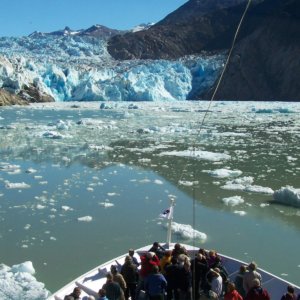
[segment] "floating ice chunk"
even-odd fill
[[[202,241],[206,240],[207,239],[207,235],[206,234],[201,232],[194,229],[193,229],[191,225],[181,224],[174,222],[172,222],[172,224],[171,228],[174,233],[180,235],[182,238],[187,239],[198,239]],[[166,224],[165,226],[167,226]]]
[[[245,211],[241,211],[235,210],[234,213],[239,215],[242,216],[246,215],[246,212]]]
[[[17,265],[15,265],[11,268],[5,265],[1,264],[0,267],[0,299],[15,299],[38,300],[42,300],[46,299],[50,296],[50,292],[46,290],[44,284],[37,281],[35,277],[34,278],[35,271],[31,262],[30,261]]]
[[[231,181],[226,182],[226,184],[220,188],[231,190],[243,190],[248,186],[252,184],[254,180],[253,181],[253,177],[247,176],[249,177],[244,177],[235,179]]]
[[[32,187],[30,185],[23,182],[19,183],[14,183],[6,182],[5,188],[6,187],[8,189],[24,189]]]
[[[112,203],[107,201],[105,202],[100,202],[99,205],[104,207],[107,208],[112,207],[115,205]]]
[[[78,221],[83,222],[90,222],[94,219],[90,216],[83,216],[85,217],[81,217],[77,218]]]
[[[199,183],[198,181],[184,181],[180,180],[178,183],[181,185],[186,186],[191,186],[195,185]]]
[[[53,139],[62,139],[64,136],[58,132],[54,131],[47,131],[43,133],[42,136],[46,138]]]
[[[70,126],[70,125],[69,121],[68,123],[63,121],[64,120],[58,120],[56,124],[56,125],[57,130],[68,130]]]
[[[24,227],[25,230],[29,230],[31,227],[31,225],[30,224],[26,224]]]
[[[73,211],[73,208],[72,208],[68,206],[62,206],[62,208],[61,206],[62,210],[67,211]]]
[[[23,273],[27,273],[33,275],[35,274],[35,270],[31,261],[27,261],[18,265],[13,265],[11,269],[12,272],[15,273],[19,272]]]
[[[46,207],[46,206],[39,204],[35,206],[37,207],[36,208],[39,210],[45,209]]]
[[[163,181],[156,179],[155,178],[154,183],[160,185],[164,184]]]
[[[231,177],[240,176],[242,173],[243,172],[239,170],[221,169],[217,169],[212,171],[206,170],[202,171],[205,172],[214,177],[222,178]]]
[[[244,199],[240,196],[233,196],[231,197],[223,198],[222,201],[224,203],[228,206],[233,206],[240,205],[238,204],[244,203]]]
[[[214,162],[219,161],[228,160],[232,157],[231,156],[223,153],[217,153],[206,151],[198,150],[194,151],[190,150],[186,150],[184,151],[168,151],[162,152],[158,155],[161,156],[173,156],[186,157],[190,157],[201,160],[216,161]]]
[[[244,191],[248,192],[252,192],[259,193],[268,194],[272,195],[274,192],[271,188],[267,187],[264,187],[255,185],[251,185],[246,187],[245,187]]]
[[[296,207],[300,207],[300,189],[297,189],[291,186],[285,186],[287,187],[283,187],[278,190],[274,192],[273,197],[274,201],[287,205],[293,206]]]
[[[29,168],[24,172],[29,173],[35,173],[38,171],[32,168]]]

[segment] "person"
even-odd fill
[[[108,300],[108,298],[106,296],[106,292],[102,287],[98,292],[99,298],[96,300]]]
[[[167,282],[165,278],[159,271],[159,267],[155,264],[152,269],[152,273],[146,278],[145,283],[145,289],[146,293],[149,298],[149,300],[163,300],[164,298],[164,294],[167,286]]]
[[[246,294],[246,293],[243,286],[243,282],[244,276],[247,271],[247,267],[245,265],[241,265],[239,271],[240,272],[236,275],[234,283],[235,283],[236,289],[243,298],[245,298]]]
[[[185,254],[181,254],[178,258],[179,264],[177,283],[177,287],[179,299],[182,300],[191,300],[192,298],[192,281],[191,264],[189,259]]]
[[[167,265],[165,268],[165,277],[167,281],[167,300],[173,300],[171,299],[177,300],[179,299],[178,292],[177,287],[178,289],[178,278],[179,266],[177,260],[177,258],[173,257],[171,259],[171,264]]]
[[[212,268],[212,272],[211,289],[211,293],[212,291],[215,295],[216,293],[216,298],[218,299],[222,296],[223,288],[223,280],[221,275],[220,274],[220,270],[217,268],[213,269]]]
[[[113,281],[118,283],[122,289],[125,294],[126,287],[126,283],[122,275],[118,271],[117,266],[113,265],[111,265],[110,270],[113,276]]]
[[[267,290],[262,288],[261,286],[261,282],[258,278],[254,278],[252,283],[251,286],[252,286],[248,292],[245,298],[245,300],[270,300],[270,296]]]
[[[134,255],[135,252],[134,249],[133,250],[132,248],[128,250],[128,254],[132,259],[132,261],[138,268],[140,264],[138,261],[138,260]]]
[[[195,299],[198,299],[200,296],[200,288],[203,289],[203,285],[205,280],[205,276],[208,270],[208,264],[206,259],[199,251],[191,262],[191,267],[193,287],[194,295]]]
[[[243,298],[238,292],[236,289],[235,284],[232,282],[228,282],[227,286],[227,290],[224,296],[224,300],[243,300]]]
[[[169,251],[165,251],[165,253],[161,259],[160,260],[160,269],[162,274],[165,275],[165,267],[171,263],[171,258],[172,258],[171,254],[172,252],[168,250]]]
[[[72,290],[74,291],[70,294],[65,296],[64,299],[65,300],[77,300],[82,298],[80,298],[81,290],[79,287],[76,287]]]
[[[136,290],[136,299],[138,298],[141,291],[142,290],[144,289],[144,283],[147,277],[151,274],[153,266],[159,266],[160,262],[158,258],[155,254],[154,252],[147,252],[141,256],[141,268],[139,274],[139,281]]]
[[[296,296],[294,287],[290,285],[288,285],[287,288],[287,293],[284,294],[281,298],[281,300],[296,300]]]
[[[102,288],[104,289],[106,293],[106,297],[110,300],[123,300],[124,298],[123,292],[119,284],[118,283],[113,281],[113,274],[110,272],[108,272],[106,276],[107,279],[105,284],[104,284]]]
[[[157,242],[154,242],[152,246],[148,251],[149,252],[154,252],[159,259],[163,259],[161,258],[163,257],[165,253],[165,249]]]
[[[181,254],[187,254],[187,252],[185,248],[178,243],[177,242],[174,246],[174,249],[172,251],[172,257],[179,258],[177,257]]]
[[[121,273],[126,283],[127,289],[126,287],[125,294],[125,299],[128,300],[130,295],[132,300],[135,300],[137,282],[138,278],[138,271],[137,267],[133,262],[131,256],[130,257],[129,255],[125,257],[125,262],[122,266],[121,269]]]
[[[251,262],[248,266],[248,272],[244,274],[243,283],[243,287],[246,293],[247,294],[249,290],[253,287],[254,279],[258,279],[261,283],[262,278],[261,274],[257,271],[257,265],[255,262]]]

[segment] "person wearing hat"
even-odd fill
[[[258,279],[261,283],[262,278],[261,274],[257,271],[257,265],[255,262],[251,262],[248,266],[248,272],[244,274],[243,283],[243,287],[247,295],[248,292],[253,286],[254,279]]]

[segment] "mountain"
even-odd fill
[[[177,60],[141,60],[119,61],[111,57],[107,50],[107,44],[108,36],[105,32],[113,32],[108,29],[103,31],[103,27],[96,25],[86,30],[74,31],[68,28],[50,33],[35,33],[25,37],[0,37],[0,88],[4,89],[13,95],[17,95],[27,102],[44,101],[104,101],[108,100],[119,101],[155,101],[159,100],[170,101],[193,99],[200,93],[207,92],[221,71],[224,60],[223,54],[186,56]],[[147,26],[138,26],[144,30]]]
[[[286,101],[290,100],[299,101],[300,97],[300,91],[298,81],[300,74],[300,61],[298,57],[300,50],[300,0],[260,0],[252,2],[243,24],[230,62],[223,81],[215,99],[242,100],[279,100]],[[108,48],[109,53],[116,59],[176,59],[185,55],[199,54],[203,51],[217,52],[229,49],[238,23],[245,8],[246,1],[204,0],[191,0],[148,30],[135,33],[129,33],[112,37],[109,41]],[[210,92],[201,92],[195,96],[201,99],[209,99],[212,93],[213,87]]]
[[[43,101],[153,101],[162,100],[167,101],[205,99],[210,99],[225,63],[236,29],[247,4],[247,0],[191,0],[156,24],[144,24],[136,27],[130,31],[120,31],[100,25],[95,25],[87,29],[73,30],[68,27],[49,33],[36,32],[26,37],[0,37],[0,93],[4,103],[8,103],[8,96],[12,103],[17,103],[16,96],[26,102]],[[299,79],[300,75],[300,0],[252,0],[238,36],[232,55],[215,99],[226,100],[263,100],[300,101]]]

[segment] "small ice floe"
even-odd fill
[[[267,203],[261,203],[260,206],[261,207],[263,208],[269,206],[271,204]]]
[[[138,159],[139,162],[144,163],[150,163],[151,161],[151,159],[146,158],[145,158]]]
[[[179,235],[180,236],[185,239],[197,239],[203,241],[204,241],[207,239],[207,235],[206,234],[196,230],[191,227],[193,226],[186,224],[181,224],[174,222],[172,222],[172,224],[171,228],[174,233]],[[167,227],[166,223],[164,226]]]
[[[73,211],[73,208],[72,208],[68,206],[62,206],[61,209],[65,211]]]
[[[140,183],[147,183],[151,182],[151,180],[146,178],[144,179],[139,180]]]
[[[158,185],[163,185],[164,183],[162,180],[156,179],[155,178],[154,183]]]
[[[54,241],[58,240],[54,237],[52,235],[49,239],[53,241]]]
[[[264,187],[255,185],[252,185],[245,187],[244,191],[248,192],[257,193],[267,194],[271,195],[275,192],[270,188],[268,187]]]
[[[21,264],[12,266],[11,268],[3,264],[0,264],[0,299],[21,299],[42,300],[46,299],[50,296],[50,292],[45,289],[45,284],[38,282],[34,276],[35,272],[33,267],[32,262],[28,261]]]
[[[236,177],[241,175],[242,173],[242,171],[238,170],[232,170],[224,168],[225,169],[217,169],[212,171],[208,170],[203,170],[203,172],[208,173],[210,176],[219,178]]]
[[[31,187],[30,185],[25,183],[26,182],[16,183],[6,182],[5,187],[8,189],[26,189]]]
[[[225,185],[221,186],[221,188],[229,190],[244,190],[245,188],[253,183],[253,177],[244,177],[242,178],[238,178],[234,180],[230,181],[227,181]]]
[[[117,196],[120,195],[114,192],[109,192],[106,194],[110,197]]]
[[[162,152],[158,155],[161,156],[171,156],[188,157],[195,158],[195,159],[211,161],[215,162],[220,161],[227,160],[231,159],[231,156],[227,154],[223,153],[216,153],[207,151],[197,150],[196,151],[190,150],[186,150],[184,151],[168,151]]]
[[[0,170],[8,173],[9,174],[16,174],[20,173],[20,166],[18,165],[11,164],[5,163],[1,163],[0,166]]]
[[[198,184],[200,182],[196,181],[185,181],[179,180],[179,182],[177,182],[181,185],[186,186],[193,186]]]
[[[244,211],[235,210],[234,213],[237,214],[241,216],[245,216],[246,214],[246,212]]]
[[[25,230],[29,230],[31,227],[31,225],[30,224],[26,224],[24,227]]]
[[[39,204],[37,204],[36,207],[36,209],[41,210],[45,209],[46,207],[46,206]]]
[[[42,136],[42,137],[52,139],[60,139],[64,138],[64,136],[58,132],[54,131],[47,131],[43,133]]]
[[[78,221],[81,222],[90,222],[94,219],[90,216],[85,216],[77,218]]]
[[[29,168],[24,172],[32,174],[30,173],[35,173],[38,171],[32,168]]]
[[[242,203],[244,203],[244,199],[240,196],[233,196],[231,197],[223,198],[222,201],[225,205],[230,206],[236,206]]]
[[[104,201],[106,202],[100,202],[99,205],[106,208],[113,207],[114,205],[114,204],[108,201]]]
[[[296,207],[300,207],[300,189],[297,189],[291,186],[285,186],[287,187],[283,187],[278,190],[274,192],[273,197],[274,201],[280,203]]]

